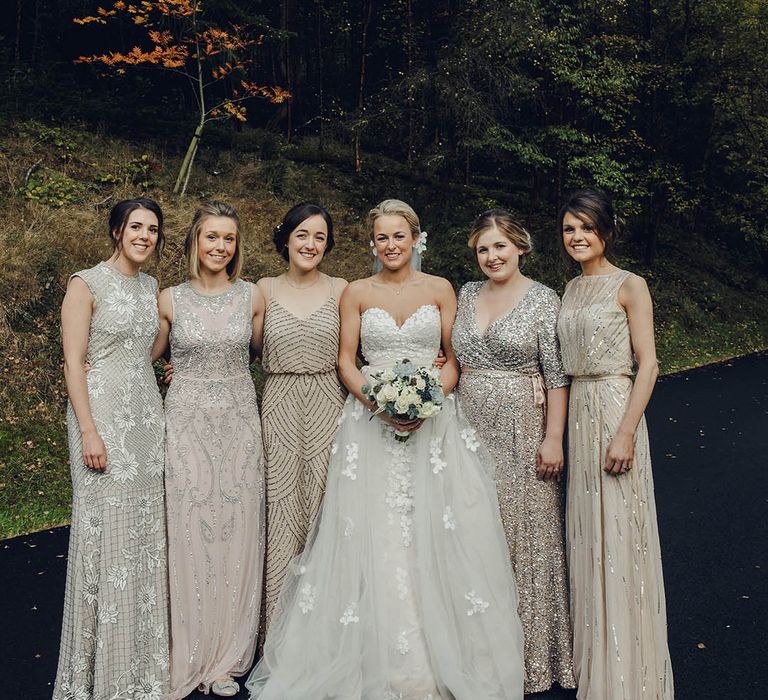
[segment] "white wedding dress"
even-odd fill
[[[479,443],[461,414],[455,397],[447,396],[442,412],[427,422],[405,442],[396,441],[393,430],[350,395],[340,419],[340,428],[333,446],[324,502],[304,552],[291,563],[266,639],[264,655],[246,682],[252,697],[262,700],[506,700],[523,699],[523,638],[517,611],[517,593],[499,513],[494,483],[478,457]],[[386,368],[405,358],[421,366],[432,366],[441,343],[440,311],[433,305],[423,305],[399,327],[389,313],[376,307],[364,311],[361,321],[361,345],[370,368]]]

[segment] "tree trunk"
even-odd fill
[[[353,142],[354,146],[354,157],[355,173],[360,174],[362,170],[361,143],[362,120],[364,111],[364,90],[366,69],[367,49],[367,35],[373,12],[373,0],[369,0],[366,4],[366,12],[363,20],[361,42],[361,52],[357,107],[357,117],[354,132]]]
[[[191,140],[179,170],[173,191],[176,194],[184,196],[191,171],[202,134],[204,126],[204,121],[200,121]]]

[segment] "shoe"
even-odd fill
[[[238,683],[231,678],[223,678],[213,682],[211,686],[211,692],[215,695],[223,697],[232,697],[238,694],[240,687]]]

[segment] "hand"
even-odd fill
[[[439,370],[443,368],[447,361],[447,359],[441,347],[434,362],[434,366]]]
[[[105,444],[97,431],[95,429],[82,432],[82,441],[83,445],[82,450],[84,463],[86,467],[102,472],[105,471],[107,464],[107,454]]]
[[[171,362],[167,362],[163,367],[164,373],[163,381],[167,386],[171,383],[173,376],[174,371],[173,366]]]
[[[396,430],[402,432],[414,432],[420,428],[424,421],[423,419],[400,419],[394,418],[383,412],[378,414],[381,419]]]
[[[536,454],[537,474],[537,479],[545,481],[558,479],[564,468],[564,455],[561,441],[555,439],[545,438],[539,447]]]
[[[629,471],[633,467],[634,447],[634,435],[626,433],[618,432],[610,442],[607,449],[604,470],[608,473],[616,475]]]

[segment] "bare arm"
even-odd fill
[[[437,299],[441,320],[441,342],[446,361],[440,370],[440,377],[445,395],[449,394],[455,387],[458,382],[459,374],[458,362],[451,345],[451,336],[457,310],[457,303],[455,294],[451,285],[447,280],[440,278],[436,281],[437,287]]]
[[[80,277],[73,277],[70,281],[62,304],[61,317],[65,380],[70,401],[80,428],[83,444],[83,462],[90,468],[102,471],[106,468],[107,458],[106,449],[102,439],[98,433],[93,419],[88,392],[85,367],[91,318],[94,310],[94,298],[86,283]]]
[[[339,301],[340,327],[340,334],[338,364],[339,373],[342,381],[349,391],[372,411],[376,408],[362,392],[362,386],[367,383],[366,378],[358,368],[356,362],[356,356],[359,343],[361,322],[361,295],[359,285],[353,283],[344,290]]]
[[[567,413],[568,397],[568,387],[557,387],[546,391],[547,413],[544,439],[536,453],[537,471],[537,479],[546,480],[557,478],[564,466],[563,442]]]
[[[250,345],[252,352],[261,357],[263,342],[263,332],[265,317],[266,305],[264,297],[260,289],[257,285],[252,285],[252,333]]]
[[[168,357],[170,331],[173,320],[173,316],[172,293],[170,288],[166,288],[158,295],[158,306],[160,325],[159,331],[154,343],[151,353],[151,359],[153,363],[161,357]]]
[[[608,447],[606,456],[605,471],[616,474],[631,469],[634,455],[634,443],[637,427],[651,397],[658,373],[654,334],[652,301],[645,280],[638,276],[630,275],[619,290],[619,302],[627,313],[632,348],[638,363],[638,370],[622,420],[614,437]]]

